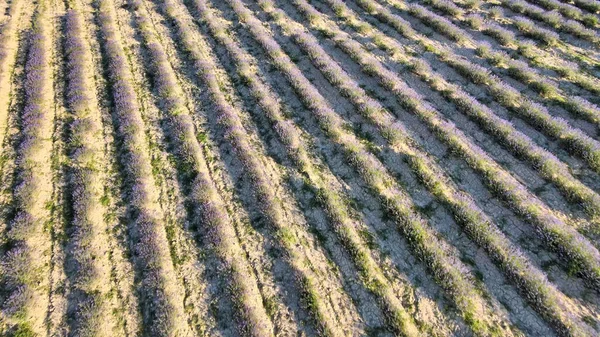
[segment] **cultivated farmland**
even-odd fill
[[[600,336],[600,0],[0,0],[0,337],[273,336],[454,336],[505,337]]]

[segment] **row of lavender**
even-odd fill
[[[487,107],[477,101],[455,85],[450,85],[438,74],[431,70],[427,62],[408,56],[409,52],[403,50],[402,46],[367,24],[349,21],[351,26],[372,37],[377,45],[388,52],[401,62],[407,65],[422,79],[434,89],[455,103],[458,108],[479,123],[485,130],[489,132],[503,145],[518,156],[525,158],[535,167],[543,168],[539,172],[547,179],[553,182],[563,190],[566,196],[585,204],[591,217],[596,215],[598,195],[588,187],[581,183],[570,174],[567,167],[549,152],[544,150],[522,133],[518,131],[511,125],[498,117]],[[477,81],[484,81],[479,77],[487,74],[485,69],[471,64],[460,58],[453,59],[450,55],[442,54],[443,59],[447,62],[453,62],[464,75]],[[515,90],[500,83],[496,83],[493,91],[505,101],[514,103],[514,96],[518,94]],[[338,16],[347,19],[345,12],[340,10]],[[332,3],[333,8],[340,8],[339,3]]]
[[[138,294],[145,331],[155,335],[189,334],[189,328],[185,316],[183,305],[170,255],[168,242],[163,225],[164,215],[159,207],[158,197],[149,156],[148,141],[146,137],[139,103],[124,47],[121,40],[113,1],[98,1],[96,7],[102,40],[103,52],[107,63],[108,75],[114,107],[112,117],[117,140],[119,163],[123,177],[123,188],[128,205],[127,210],[127,232],[133,263],[139,273],[139,290]]]
[[[169,134],[178,162],[179,173],[183,180],[190,179],[187,196],[192,212],[188,215],[190,219],[199,218],[198,228],[202,228],[201,232],[210,238],[209,243],[227,271],[223,275],[232,291],[230,295],[233,301],[238,307],[240,320],[238,327],[241,333],[257,336],[273,335],[273,327],[262,304],[262,298],[255,280],[247,277],[251,270],[237,241],[234,226],[210,174],[203,151],[196,137],[195,126],[181,88],[159,37],[152,28],[152,23],[142,1],[131,1],[133,10],[138,14],[138,26],[144,39],[144,44],[149,51],[152,63],[149,70],[155,72],[154,84],[166,109],[164,133]],[[165,2],[162,6],[163,11],[177,16],[179,9],[171,2]],[[179,33],[184,41],[192,42],[186,30],[181,29]]]
[[[418,331],[410,315],[403,306],[400,300],[393,292],[388,280],[384,275],[380,267],[356,230],[359,226],[351,216],[345,198],[340,191],[331,190],[326,182],[322,172],[313,164],[315,158],[306,147],[298,129],[291,120],[287,119],[283,116],[282,109],[272,89],[262,82],[259,76],[249,65],[255,63],[251,56],[237,44],[235,40],[228,34],[224,25],[220,24],[205,2],[197,0],[196,4],[198,12],[209,25],[213,34],[225,47],[231,57],[235,60],[238,72],[248,85],[254,98],[268,117],[273,128],[287,149],[288,155],[297,166],[299,170],[307,175],[310,186],[318,196],[318,201],[327,213],[334,230],[340,238],[348,253],[353,259],[361,275],[365,287],[378,296],[392,328],[407,336],[418,336]]]
[[[471,64],[467,61],[454,55],[449,50],[444,49],[440,51],[434,51],[434,53],[439,54],[440,59],[451,65],[455,65],[466,76],[470,76],[477,80],[479,72],[473,72],[473,70],[480,70],[485,75],[485,69]],[[525,142],[521,141],[515,142],[500,138],[501,143],[509,144],[508,149],[518,156],[526,155],[525,158],[529,157],[534,160],[532,163],[535,167],[554,168],[560,167],[556,164],[560,162],[553,160],[554,164],[550,165],[546,164],[542,165],[538,164],[534,164],[536,159],[539,160],[543,160],[541,156],[532,154],[526,156],[527,152],[514,151],[520,148],[523,149],[523,144],[532,149],[537,149],[536,152],[544,153],[545,151],[536,146],[536,145],[525,137]],[[410,33],[415,33],[406,22],[386,11],[385,8],[378,8],[377,16],[381,19],[403,32],[408,36],[414,36]],[[502,98],[501,102],[506,100],[506,104],[516,105],[519,108],[519,102],[515,102],[519,96],[518,92],[510,87],[505,85],[498,81],[494,87],[492,93],[496,92]],[[522,102],[523,107],[522,108],[523,112],[535,114],[536,112],[545,111],[542,118],[549,118],[551,122],[553,117],[539,104],[531,102]],[[491,133],[492,135],[499,136],[506,133],[511,128],[509,124],[495,117],[495,122],[486,127],[489,130],[498,130]],[[470,100],[467,105],[463,107],[463,111],[467,108],[469,110],[478,109],[483,112],[479,107],[482,107],[476,101]],[[431,46],[431,42],[425,38],[417,36],[416,40],[427,46]],[[550,177],[546,175],[547,179],[555,182],[558,186],[562,185],[557,181],[558,176]],[[585,188],[582,184],[578,183],[576,179],[570,179],[576,184]],[[567,173],[566,177],[569,177],[568,172],[563,170],[563,172]],[[385,45],[384,47],[389,49],[389,45]],[[358,2],[363,4],[366,6],[365,2]],[[546,158],[552,158],[551,154],[550,157],[546,156]],[[558,122],[560,119],[554,119]],[[589,213],[593,215],[594,211]],[[518,147],[514,147],[516,143]],[[560,175],[560,179],[564,178]],[[571,184],[571,188],[575,187]],[[596,193],[592,192],[592,196]],[[506,127],[510,128],[507,131]],[[571,194],[567,193],[568,197]],[[529,109],[525,109],[526,106]],[[398,50],[397,48],[393,50]],[[578,195],[583,196],[583,194]]]
[[[520,254],[512,254],[517,251],[509,246],[502,247],[496,244],[496,240],[503,240],[501,235],[499,239],[496,232],[495,234],[493,230],[483,235],[476,232],[475,233],[471,232],[479,243],[491,250],[492,250],[491,255],[496,257],[504,255],[505,261],[512,260],[515,255],[519,256]],[[475,216],[472,218],[466,217],[467,221],[463,218],[461,222],[460,218],[466,214],[472,214],[470,215],[478,214],[477,207],[471,204],[471,208],[475,207],[469,212],[468,208],[464,208],[468,203],[465,205],[466,200],[458,197],[461,195],[453,195],[457,199],[453,200],[448,196],[453,196],[450,192],[446,190],[446,203],[450,204],[451,208],[453,207],[459,221],[460,222],[466,223],[467,229],[472,231],[474,227],[481,230],[481,228],[477,228],[477,221],[482,219]],[[328,31],[325,34],[332,37],[336,42],[343,41],[343,37],[339,36],[339,32],[333,32],[334,28],[332,28],[333,24],[330,23],[326,24],[321,24],[315,23],[315,26],[324,31]],[[530,272],[533,278],[528,281],[531,288],[529,289],[538,294],[536,283],[538,285],[545,283],[544,278],[539,270],[538,272]],[[305,41],[299,43],[304,45],[309,55],[320,54],[320,57],[312,56],[317,58],[317,63],[323,63],[324,54],[323,50],[319,53],[315,50],[318,50],[313,41],[313,45]],[[359,61],[359,63],[363,62],[370,65],[370,69],[380,69],[379,72],[386,72],[381,66],[377,66],[374,60],[367,55],[364,51],[362,56],[363,60],[369,60],[369,62],[365,61]],[[440,188],[440,181],[446,181],[447,179],[440,179],[436,184],[435,180],[431,180],[432,175],[424,180],[429,180],[428,183],[432,188],[433,193],[436,193],[435,188]],[[312,11],[304,4],[303,10],[311,14],[307,14],[309,18],[316,18],[318,14],[316,12]],[[337,13],[347,13],[347,8],[345,9],[340,8],[344,4],[338,3]],[[548,294],[550,297],[554,297],[552,286],[549,291],[544,291],[542,297]],[[332,80],[332,83],[348,83],[347,79],[343,80],[339,78]],[[329,70],[326,75],[330,77],[340,73],[340,71],[335,71]],[[551,316],[557,314],[561,316],[559,306],[556,306],[554,310],[558,310],[550,314]],[[352,49],[352,53],[359,54],[361,49],[357,47]],[[431,166],[425,164],[416,166],[422,170]],[[542,312],[549,308],[543,305],[538,307]],[[506,265],[502,268],[511,273],[511,268]],[[518,281],[517,279],[517,284],[526,285],[528,282]],[[355,100],[357,100],[365,95],[358,95],[357,92]],[[343,92],[352,92],[347,88],[342,88]],[[520,265],[518,267],[528,268],[526,264]],[[497,254],[503,250],[506,254]],[[384,132],[387,134],[393,134],[391,131]],[[417,175],[424,177],[424,173],[421,173]],[[384,123],[380,123],[380,125],[391,125]],[[396,79],[395,82],[398,83],[400,79]],[[468,220],[475,221],[470,224]],[[352,47],[340,47],[343,49]],[[371,71],[377,74],[377,70]],[[500,263],[502,264],[502,258],[500,258]],[[463,206],[462,209],[456,206]],[[482,236],[485,240],[481,241]],[[503,244],[507,244],[506,240]],[[534,281],[537,277],[538,281]],[[547,311],[545,315],[549,315]],[[437,195],[440,195],[439,190]],[[364,33],[364,26],[362,31]],[[302,38],[298,38],[298,39],[302,40]],[[518,275],[518,273],[512,275]],[[554,300],[550,300],[552,303]],[[486,236],[488,241],[486,241]]]
[[[6,235],[7,239],[7,250],[2,258],[2,315],[15,330],[27,334],[39,333],[45,330],[46,310],[48,306],[48,280],[46,276],[49,272],[51,239],[48,228],[50,216],[50,211],[47,206],[52,200],[51,163],[53,118],[51,57],[50,47],[52,41],[48,21],[48,4],[42,0],[37,7],[29,37],[29,46],[25,66],[24,90],[25,94],[24,108],[20,115],[21,134],[18,141],[15,176],[14,199]]]
[[[426,2],[436,9],[448,14],[453,18],[454,22],[465,23],[475,30],[480,31],[494,38],[501,44],[508,47],[516,46],[519,53],[539,67],[553,70],[561,77],[593,93],[598,93],[599,87],[597,79],[587,73],[575,62],[563,60],[551,62],[544,62],[552,57],[548,48],[554,46],[558,47],[562,44],[566,44],[555,31],[556,27],[544,28],[536,22],[518,15],[510,17],[502,17],[502,10],[498,7],[493,7],[486,12],[478,8],[473,8],[461,3],[467,10],[464,10],[456,5],[454,1],[444,0],[434,0]],[[459,41],[469,39],[468,34],[454,26],[448,21],[439,21],[437,16],[432,16],[434,23],[448,30],[446,34]],[[502,53],[495,53],[493,58],[485,57],[495,63],[506,63],[510,68],[509,55]],[[517,39],[513,32],[505,28],[507,26],[513,26],[524,36],[540,42],[540,47],[530,40]],[[505,2],[506,6],[520,13],[524,12],[515,6]],[[556,93],[555,87],[546,85],[546,90],[550,93]],[[486,13],[487,19],[483,18],[479,13]],[[485,43],[478,43],[479,46],[485,46]]]
[[[193,28],[181,17],[181,12],[174,1],[167,1],[162,8],[164,14],[176,27],[182,48],[187,52],[200,81],[208,90],[208,94],[212,108],[216,110],[218,125],[223,128],[226,141],[233,147],[236,156],[241,162],[255,193],[254,202],[260,212],[269,225],[275,232],[275,244],[287,253],[286,260],[292,269],[296,283],[295,288],[300,290],[306,306],[316,322],[320,332],[325,335],[334,336],[344,334],[343,329],[350,328],[341,326],[329,313],[327,297],[321,290],[323,286],[320,279],[306,262],[296,240],[290,229],[279,197],[275,194],[270,181],[265,171],[257,150],[252,146],[236,110],[227,100],[219,82],[217,65],[212,57],[201,47],[207,44],[201,37],[192,35]],[[253,325],[250,331],[255,333],[270,330],[267,320],[261,321],[246,321]],[[258,313],[264,309],[256,307],[254,311]],[[247,312],[247,308],[240,308]]]
[[[598,123],[598,108],[581,97],[569,98],[555,83],[528,66],[525,62],[514,60],[505,52],[495,50],[489,43],[476,41],[464,30],[458,27],[448,19],[431,12],[424,7],[417,5],[410,5],[409,12],[418,18],[432,23],[434,28],[439,32],[464,45],[467,41],[475,46],[479,55],[487,60],[489,64],[499,69],[506,68],[509,75],[526,84],[541,95],[543,99],[563,107],[577,116],[581,116],[593,123]],[[527,58],[535,60],[539,56],[535,54],[549,54],[531,43],[517,39],[513,32],[495,23],[484,22],[483,18],[476,14],[467,16],[463,19],[473,28],[496,39],[502,46],[516,46],[518,52]],[[600,87],[597,79],[590,75],[586,75],[577,64],[570,62],[561,62],[557,65],[552,62],[536,62],[536,66],[539,66],[554,70],[558,75],[592,93],[597,93]],[[537,27],[535,23],[527,19],[517,17],[512,22],[524,35],[532,37],[550,45],[557,44],[558,36],[552,31]],[[432,6],[445,12],[449,11],[447,5],[452,2],[431,1]]]
[[[16,58],[17,48],[14,40],[18,40],[18,30],[23,7],[23,2],[16,0],[11,2],[10,6],[7,11],[9,17],[8,21],[3,24],[0,30],[0,118],[0,141],[4,141],[7,124],[10,95],[9,89],[13,70],[14,63]]]
[[[106,233],[108,229],[105,219],[106,211],[105,205],[97,203],[104,197],[105,172],[107,163],[103,160],[104,150],[101,118],[94,90],[93,69],[91,63],[91,53],[86,41],[86,33],[84,29],[84,20],[77,8],[70,8],[66,14],[64,46],[67,81],[66,100],[70,114],[68,152],[70,160],[68,170],[69,201],[71,217],[69,220],[72,231],[68,241],[68,266],[66,272],[73,286],[69,296],[73,305],[68,308],[69,324],[74,334],[85,335],[98,335],[105,329],[115,331],[115,322],[110,313],[112,309],[109,302],[105,300],[112,289],[107,282],[110,278],[110,264]]]
[[[473,63],[455,54],[448,48],[433,44],[430,40],[416,33],[406,21],[372,2],[359,1],[358,4],[371,11],[378,9],[374,14],[377,18],[397,29],[403,36],[416,41],[427,50],[432,52],[443,62],[454,68],[475,84],[484,85],[497,102],[523,118],[552,139],[557,141],[589,163],[592,169],[598,171],[598,147],[598,142],[578,129],[573,128],[564,119],[553,117],[545,107],[526,98],[512,87],[490,73],[484,68]],[[579,102],[575,105],[592,107],[592,111],[583,107],[580,111],[588,111],[589,120],[598,120],[594,117],[596,108],[577,98],[573,98],[572,101]],[[518,155],[524,153],[513,146],[518,142],[508,141],[504,138],[501,143],[510,144],[509,149]],[[542,159],[536,155],[527,156],[535,161]],[[525,73],[533,76],[531,71],[524,70],[521,75]],[[583,189],[573,194],[582,196]],[[483,47],[478,48],[482,52],[490,50]],[[527,141],[531,146],[536,147],[531,141]],[[596,211],[589,211],[592,215]],[[499,135],[498,131],[492,134]]]
[[[272,87],[262,80],[254,53],[264,54],[289,83],[306,109],[312,113],[329,142],[345,156],[348,165],[379,201],[408,242],[413,254],[422,260],[471,330],[478,336],[519,334],[487,301],[489,295],[442,236],[416,206],[387,163],[402,157],[436,201],[446,207],[471,240],[481,247],[530,304],[562,336],[585,336],[592,333],[584,318],[563,308],[574,305],[570,298],[548,281],[546,274],[506,235],[469,194],[465,193],[392,112],[358,84],[322,47],[327,39],[395,97],[403,108],[417,116],[439,140],[484,178],[486,186],[524,219],[563,260],[567,269],[585,278],[591,291],[599,289],[600,261],[598,249],[558,212],[550,208],[411,87],[339,26],[345,25],[360,32],[464,113],[515,155],[526,160],[543,178],[557,186],[570,202],[582,203],[593,220],[600,212],[600,196],[570,173],[568,166],[458,86],[451,83],[399,43],[366,22],[341,1],[327,0],[338,21],[330,20],[304,0],[290,1],[307,20],[303,27],[269,0],[257,0],[265,15],[307,55],[311,63],[365,121],[367,137],[384,140],[383,152],[366,145],[361,127],[345,121],[264,26],[241,0],[226,1],[263,51],[247,51],[219,17],[221,13],[202,0],[155,2],[161,14],[149,11],[147,1],[129,0],[126,8],[133,16],[149,63],[141,66],[149,73],[161,108],[161,132],[169,144],[185,198],[187,215],[200,249],[218,259],[236,312],[238,333],[249,336],[277,335],[276,322],[252,265],[209,167],[212,149],[202,144],[195,106],[188,100],[151,15],[167,17],[185,61],[191,65],[216,114],[218,130],[207,131],[231,145],[256,195],[250,197],[274,233],[275,245],[284,252],[305,305],[323,335],[348,335],[350,330],[336,314],[322,271],[310,264],[284,206],[273,186],[273,174],[265,166],[266,159],[249,134],[243,114],[230,100],[209,43],[190,25],[184,8],[191,7],[218,47],[226,51],[249,94],[268,120],[294,167],[282,169],[300,172],[326,215],[332,231],[355,266],[362,286],[375,297],[391,330],[408,337],[426,334],[425,326],[412,314],[378,256],[378,247],[366,242],[361,231],[366,225],[352,215],[357,212],[345,190],[331,187],[330,181],[338,179],[320,160],[318,150],[307,144],[304,119],[289,116]],[[111,109],[119,166],[127,211],[123,221],[135,269],[144,333],[165,336],[190,334],[199,323],[183,287],[178,264],[161,199],[155,161],[147,131],[142,93],[130,67],[141,60],[129,50],[129,40],[124,42],[114,1],[98,0],[95,7],[112,103]],[[68,325],[72,335],[105,335],[120,323],[113,304],[114,289],[103,281],[116,277],[105,235],[112,233],[105,216],[105,163],[101,121],[93,88],[95,84],[83,18],[72,0],[67,2],[64,45],[68,111],[67,178],[70,207],[70,235],[67,239],[69,291]],[[8,250],[2,265],[3,295],[3,315],[16,324],[18,333],[37,332],[43,336],[45,313],[42,299],[45,288],[49,241],[51,185],[50,171],[52,132],[50,80],[46,4],[42,1],[35,17],[25,69],[26,89],[18,152],[14,208],[8,228]],[[530,120],[553,139],[558,139],[598,171],[598,143],[489,73],[413,30],[408,23],[375,1],[357,0],[358,4],[428,50],[474,83],[484,84],[499,103]],[[478,54],[512,70],[525,83],[545,81],[526,65],[516,64],[489,45],[477,45]],[[419,5],[396,7],[414,17],[431,21],[441,31],[463,33],[457,26]],[[589,17],[557,1],[539,1],[589,25]],[[575,99],[572,108],[597,123],[598,109],[583,99]],[[448,1],[428,1],[432,7],[462,18],[461,8]],[[514,24],[542,39],[555,36],[520,19]],[[545,99],[562,101],[564,94],[553,84],[541,91]],[[14,19],[2,29],[2,39],[14,36]],[[12,65],[10,49],[0,54],[0,65]],[[0,81],[9,79],[10,66],[0,69]],[[484,31],[493,34],[496,26],[486,24]],[[19,1],[12,2],[11,11],[18,13]],[[591,2],[577,1],[589,10]],[[504,43],[517,44],[514,35]],[[577,82],[585,88],[587,77]],[[466,45],[473,40],[458,38]],[[201,328],[193,333],[210,333]]]
[[[446,244],[435,238],[434,231],[420,215],[414,211],[409,198],[381,162],[362,145],[349,130],[344,121],[330,108],[316,88],[309,82],[291,60],[269,36],[256,18],[239,2],[232,1],[231,5],[238,14],[249,27],[251,31],[275,64],[284,74],[302,101],[314,114],[324,132],[339,148],[371,191],[375,194],[411,244],[414,253],[423,259],[443,287],[462,313],[465,320],[478,335],[505,334],[510,332],[498,330],[497,318],[486,306],[481,307],[483,300],[468,279],[461,275],[464,268],[460,263],[452,262],[451,253],[445,248]],[[274,4],[270,2],[260,2],[267,12],[271,12]],[[281,17],[282,13],[273,13],[273,18]]]
[[[561,223],[565,231],[574,231],[571,227],[561,221],[540,201],[528,192],[526,188],[512,177],[490,158],[487,154],[482,156],[477,153],[485,153],[472,144],[468,139],[458,142],[452,141],[456,136],[463,134],[456,127],[443,120],[438,113],[434,113],[436,109],[422,107],[422,101],[412,89],[407,92],[413,94],[401,96],[400,100],[408,109],[413,110],[426,121],[435,132],[446,143],[452,147],[466,159],[467,163],[484,176],[491,190],[495,192],[525,217],[532,220],[541,228],[548,228],[553,223]],[[355,44],[346,43],[346,46],[340,46],[347,50],[349,55],[357,60],[359,64],[367,65],[372,64],[364,71],[380,78],[383,86],[392,90],[397,83],[403,83],[398,76],[381,66],[375,67],[378,63],[374,58],[370,57]],[[479,105],[471,100],[462,105],[475,110]],[[503,122],[501,125],[491,125],[502,131],[502,125],[510,125]],[[595,273],[595,267],[588,268],[589,276]],[[442,133],[435,131],[442,127],[447,130]],[[578,251],[579,244],[571,246]],[[588,244],[590,249],[593,253],[596,249]],[[432,123],[439,118],[440,123]],[[570,234],[565,237],[572,237]],[[379,14],[383,11],[379,9]]]
[[[392,127],[393,119],[377,102],[372,99],[361,105],[361,101],[369,96],[356,85],[351,85],[352,81],[327,55],[319,46],[315,39],[301,31],[293,33],[301,46],[315,61],[316,65],[323,70],[325,76],[356,104],[357,110],[363,114],[374,123],[389,140],[390,145],[395,145],[401,149],[405,147],[404,154],[409,156],[411,164],[416,173],[425,183],[429,190],[452,210],[458,222],[462,224],[473,239],[487,249],[491,256],[497,259],[501,266],[518,285],[523,286],[525,292],[540,294],[540,299],[547,304],[537,307],[553,320],[560,321],[563,314],[555,303],[560,296],[552,286],[546,287],[547,281],[541,272],[534,267],[526,259],[516,262],[516,256],[523,256],[519,249],[513,246],[495,227],[483,212],[464,193],[459,191],[449,183],[450,179],[444,176],[442,169],[436,166],[435,162],[425,156],[422,151],[414,147],[415,141],[405,134],[400,133],[402,129]],[[323,30],[329,30],[327,34],[341,40],[340,32],[332,32],[334,24],[320,25]],[[348,10],[342,3],[338,2],[337,12],[350,15]],[[523,280],[519,275],[529,276]],[[304,7],[307,12],[311,9]],[[311,11],[314,17],[315,12]]]
[[[424,21],[431,22],[433,27],[442,34],[448,36],[458,42],[469,40],[475,44],[478,54],[496,68],[506,68],[509,75],[526,84],[539,93],[543,101],[555,103],[571,112],[577,117],[581,116],[593,123],[598,123],[599,111],[597,107],[581,97],[575,97],[571,98],[564,94],[560,88],[554,83],[538,73],[524,62],[512,59],[509,55],[502,51],[497,51],[492,48],[489,43],[473,41],[465,31],[457,27],[451,22],[419,5],[410,5],[409,12]],[[487,24],[483,27],[477,28],[499,40],[502,45],[515,44],[519,45],[524,54],[532,52],[529,45],[521,46],[513,34],[509,31],[496,24]],[[591,92],[598,91],[596,81],[587,77],[577,76],[579,85],[587,87]],[[576,71],[571,64],[556,68],[567,76]],[[476,27],[480,24],[477,18],[470,17],[470,24]],[[485,81],[492,74],[482,74]],[[478,69],[474,67],[473,71]]]

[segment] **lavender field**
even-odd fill
[[[502,337],[600,336],[600,0],[0,0],[0,337],[164,337],[455,336]]]

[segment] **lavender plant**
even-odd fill
[[[574,20],[567,20],[561,23],[561,27],[566,31],[576,36],[590,41],[595,43],[599,43],[599,38],[596,32],[592,29],[587,28],[579,22]]]
[[[490,9],[488,12],[489,17],[493,19],[498,19],[503,17],[504,16],[504,12],[501,7],[497,6],[495,6],[491,8]]]
[[[526,35],[538,40],[542,41],[546,46],[552,46],[556,44],[559,40],[559,35],[552,31],[538,27],[534,22],[525,18],[519,17],[513,21],[517,28]]]
[[[569,4],[563,3],[557,0],[529,0],[532,2],[540,5],[548,10],[556,10],[565,16],[569,18],[578,20],[582,20],[583,13],[580,9]]]
[[[597,13],[600,12],[600,4],[598,1],[592,0],[573,0],[574,4],[580,8],[581,8],[593,13]]]
[[[444,17],[438,15],[430,11],[426,8],[420,5],[414,3],[409,5],[408,12],[422,20],[426,21],[430,24],[438,31],[455,41],[461,42],[467,40],[467,39],[460,29],[456,26],[450,21]]]
[[[513,44],[516,38],[513,32],[506,29],[499,25],[495,23],[487,23],[482,29],[484,33],[493,37],[499,41],[503,45],[509,45]]]
[[[466,8],[472,10],[474,10],[479,9],[482,3],[481,4],[481,0],[466,0],[461,4]]]
[[[472,29],[479,30],[483,27],[484,23],[484,18],[477,14],[472,14],[468,16],[467,16],[465,20]]]
[[[459,7],[453,2],[448,0],[427,0],[423,2],[431,5],[435,8],[441,11],[454,17],[456,17],[460,16],[464,14],[462,9]]]

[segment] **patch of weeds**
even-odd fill
[[[268,316],[272,319],[275,317],[276,311],[276,304],[277,302],[274,296],[263,297],[263,305],[265,309]]]
[[[110,203],[110,197],[106,194],[102,196],[99,201],[100,201],[101,205],[105,207],[108,207]]]
[[[18,327],[8,336],[15,337],[35,337],[37,336],[35,332],[33,330],[28,322],[19,323]]]
[[[208,137],[206,133],[202,132],[198,132],[196,136],[197,139],[200,144],[205,143],[208,139]]]
[[[358,233],[361,238],[370,250],[373,250],[377,248],[377,244],[376,244],[374,235],[369,231],[366,229],[360,229],[359,228]]]
[[[295,236],[291,231],[290,229],[286,228],[282,228],[279,233],[279,236],[283,243],[287,246],[291,246],[297,243],[296,237]]]
[[[598,329],[598,325],[597,322],[594,317],[588,315],[584,315],[583,314],[582,319],[584,322],[592,327],[597,330]]]

